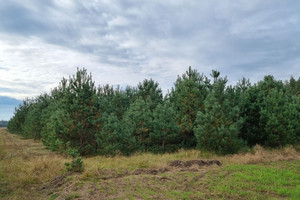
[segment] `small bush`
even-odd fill
[[[74,158],[78,157],[80,155],[78,151],[79,150],[77,150],[73,148],[68,148],[66,151],[67,155],[68,155]]]
[[[65,163],[65,164],[67,171],[78,172],[82,173],[84,170],[84,165],[82,157],[76,157],[78,158],[74,158],[72,161],[72,163]]]
[[[79,157],[79,153],[78,150],[72,148],[68,148],[66,151],[67,155],[68,155],[72,157],[73,157],[73,159],[71,163],[65,163],[65,164],[67,171],[80,172],[80,173],[84,171],[84,165],[82,157]]]

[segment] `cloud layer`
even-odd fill
[[[196,68],[200,72],[208,75],[213,68],[219,70],[233,83],[244,76],[254,82],[262,79],[264,75],[271,74],[280,79],[287,79],[292,75],[296,77],[300,77],[300,2],[296,0],[275,0],[271,1],[257,0],[248,1],[244,0],[231,1],[227,0],[187,1],[180,0],[148,1],[121,0],[117,1],[101,0],[82,1],[62,0],[45,1],[33,0],[21,1],[8,0],[0,2],[0,95],[14,97],[19,99],[37,95],[43,92],[49,92],[51,88],[57,86],[62,77],[67,77],[75,73],[77,67],[85,67],[91,72],[97,84],[134,85],[146,78],[152,78],[159,82],[164,91],[171,88],[177,76],[185,72],[188,66]]]

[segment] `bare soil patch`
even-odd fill
[[[170,161],[169,166],[173,167],[184,168],[188,168],[193,166],[197,166],[199,167],[215,165],[222,166],[221,162],[217,160],[194,160],[184,161],[176,160],[171,162]]]
[[[65,182],[66,177],[70,176],[71,174],[72,176],[72,172],[68,172],[56,177],[48,183],[44,184],[41,188],[41,190],[52,190],[58,188],[64,184]]]

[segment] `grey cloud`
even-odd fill
[[[45,33],[47,30],[48,32],[50,27],[49,27],[44,23],[43,19],[43,15],[36,15],[38,14],[31,11],[31,10],[24,6],[23,1],[22,4],[16,2],[10,1],[2,1],[2,3],[0,3],[0,15],[1,25],[0,23],[1,30],[6,32],[25,35],[33,35]]]
[[[0,32],[8,34],[12,33],[22,36],[30,35],[39,38],[42,42],[93,57],[100,64],[98,65],[87,61],[96,74],[102,74],[103,69],[101,65],[106,66],[106,75],[111,68],[116,73],[120,71],[130,73],[128,77],[137,77],[136,84],[142,78],[151,77],[165,87],[170,87],[175,80],[177,75],[181,75],[186,68],[190,65],[207,74],[213,69],[217,69],[235,81],[245,75],[255,81],[262,77],[258,74],[276,74],[278,78],[289,76],[288,72],[300,76],[299,71],[283,70],[284,66],[294,70],[299,66],[300,44],[300,2],[296,0],[288,0],[284,1],[242,0],[235,1],[227,0],[187,1],[180,0],[176,1],[171,0],[161,1],[157,0],[149,1],[120,0],[116,1],[62,1],[58,3],[54,1],[45,1],[29,0],[25,2],[9,1],[0,3],[0,20],[5,22],[0,24]],[[59,65],[54,65],[55,70],[60,71]],[[48,56],[43,49],[43,56]],[[124,84],[125,78],[119,84]],[[40,64],[36,64],[35,71]]]

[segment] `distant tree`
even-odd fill
[[[15,110],[14,115],[11,119],[8,124],[8,130],[13,133],[22,135],[26,137],[24,133],[24,124],[26,120],[28,111],[29,111],[29,106],[30,108],[31,103],[30,99],[25,99]]]
[[[24,123],[24,133],[27,137],[36,139],[40,139],[42,130],[42,126],[41,122],[43,110],[45,110],[48,106],[50,102],[50,97],[46,94],[42,94],[44,95],[41,95],[35,99],[32,99],[28,111],[26,118],[26,120]]]
[[[294,77],[291,77],[289,81],[286,84],[287,90],[290,94],[295,95],[300,95],[300,76],[297,81]]]
[[[2,120],[0,122],[0,127],[7,127],[8,123],[8,121]]]

